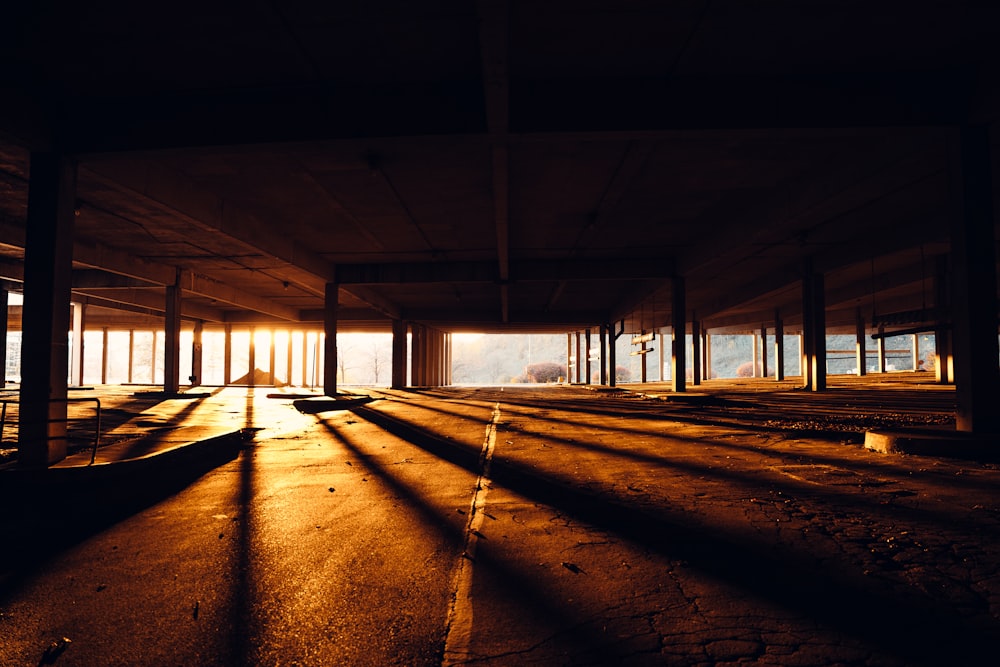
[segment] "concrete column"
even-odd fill
[[[166,286],[165,293],[164,338],[164,392],[168,394],[175,394],[179,392],[180,380],[180,341],[181,319],[181,290],[179,286],[179,269],[174,284]]]
[[[867,366],[866,331],[864,318],[860,307],[856,309],[856,354],[857,376],[865,376],[867,373]]]
[[[880,325],[878,328],[877,349],[877,372],[881,374],[885,374],[887,369],[886,362],[886,354],[884,330],[884,326]]]
[[[45,467],[64,458],[67,452],[67,412],[68,340],[70,311],[74,213],[76,189],[76,164],[57,154],[35,152],[30,157],[28,206],[25,232],[24,303],[22,314],[22,373],[18,436],[19,464],[26,467]]]
[[[416,386],[423,386],[426,382],[422,372],[423,358],[423,351],[424,325],[414,323],[411,327],[411,352],[410,356],[411,378],[411,383]]]
[[[229,385],[232,381],[232,325],[227,322],[224,326],[224,384]]]
[[[647,348],[645,341],[640,344],[639,356],[640,358],[640,379],[641,383],[646,383],[648,375],[647,372],[647,363],[646,358],[648,354],[644,352]],[[644,332],[640,331],[641,336]]]
[[[915,372],[920,370],[920,351],[919,334],[911,334],[911,358],[913,371]]]
[[[812,270],[811,262],[806,262],[802,284],[803,310],[803,356],[804,386],[812,391],[821,391],[826,389],[825,307],[825,299],[824,278],[822,274],[816,273]]]
[[[585,383],[590,384],[592,380],[591,345],[591,329],[588,327],[585,331],[585,351],[586,355],[585,364]]]
[[[941,384],[949,384],[954,381],[951,339],[951,331],[946,323],[942,323],[935,331],[935,371],[936,381]],[[947,256],[938,256],[936,263],[934,281],[935,307],[942,314],[949,310],[950,298],[950,286],[948,278],[949,268]]]
[[[712,369],[711,346],[711,337],[706,328],[702,328],[702,333],[703,369],[703,378],[707,380],[712,379]]]
[[[6,387],[7,342],[9,309],[9,294],[5,284],[0,283],[0,388]]]
[[[760,332],[761,346],[761,377],[766,379],[769,375],[767,333],[767,329],[766,324],[762,324]]]
[[[957,408],[956,427],[959,431],[983,433],[1000,432],[1000,413],[996,406],[996,398],[1000,393],[1000,369],[998,363],[997,308],[997,285],[990,134],[988,126],[963,126],[959,132],[956,158],[960,168],[961,182],[955,186],[960,211],[951,224],[952,274],[952,308],[953,322],[952,339]]]
[[[107,327],[102,327],[102,340],[101,363],[101,379],[100,381],[102,385],[107,384],[108,356],[108,344],[109,332]]]
[[[305,387],[309,387],[309,332],[304,330],[302,332],[302,383],[300,386]]]
[[[686,392],[686,299],[684,279],[676,276],[672,281],[672,293],[671,334],[672,340],[671,344],[672,356],[671,368],[672,382],[672,390],[676,392]]]
[[[308,370],[309,348],[309,344],[308,340],[309,332],[308,330],[302,330],[302,336],[300,357],[301,373],[301,387],[308,387],[310,375]]]
[[[442,333],[443,355],[442,354],[443,369],[443,374],[442,381],[444,386],[452,385],[452,375],[451,371],[452,355],[452,333]]]
[[[324,317],[325,351],[323,368],[324,388],[325,395],[333,397],[337,395],[337,375],[338,365],[337,336],[339,292],[339,284],[331,282],[326,284],[325,289]]]
[[[158,353],[156,330],[152,332],[151,352],[150,361],[151,374],[150,379],[150,384],[154,384],[156,380],[155,373],[155,369]]]
[[[134,352],[134,345],[135,333],[134,329],[130,329],[129,332],[128,366],[127,373],[127,380],[129,384],[133,382]]]
[[[191,374],[189,378],[191,386],[200,386],[203,378],[203,332],[204,322],[201,320],[197,320],[194,325],[192,344],[192,361]]]
[[[393,319],[392,324],[392,363],[391,388],[396,389],[403,389],[406,385],[406,373],[407,355],[406,351],[407,335],[407,326],[406,322],[400,319]]]
[[[615,387],[617,383],[617,335],[612,324],[608,324],[609,340],[608,358],[609,374],[609,386]]]
[[[581,383],[582,367],[582,353],[580,332],[575,332],[575,351],[576,355],[575,368],[575,383]]]
[[[702,363],[701,344],[701,335],[700,322],[696,319],[692,313],[691,327],[692,331],[692,386],[699,386],[701,383],[702,374],[701,361]]]
[[[249,329],[248,364],[247,376],[248,380],[247,385],[253,388],[256,384],[256,330],[254,326],[250,326]]]
[[[659,347],[658,352],[659,366],[660,380],[665,382],[668,378],[666,373],[667,363],[667,352],[666,337],[663,331],[658,332]]]
[[[600,330],[600,338],[599,342],[600,356],[600,382],[601,386],[608,386],[608,380],[607,359],[608,325],[601,325]]]
[[[751,348],[752,360],[752,377],[756,378],[759,376],[760,364],[760,355],[758,335],[755,333],[751,334],[752,342]]]
[[[444,383],[444,334],[442,331],[435,329],[433,339],[434,368],[435,374],[433,386],[442,386]]]
[[[293,367],[293,352],[292,331],[288,329],[287,336],[286,365],[286,384],[292,385]]]
[[[785,357],[784,338],[783,321],[776,317],[775,324],[775,331],[773,353],[774,351],[775,381],[783,381],[785,377],[784,364],[785,366]]]
[[[272,327],[269,331],[269,361],[268,384],[273,385],[275,384],[275,363],[276,359],[275,340],[275,332]]]
[[[428,328],[428,334],[426,338],[427,350],[427,360],[428,384],[435,387],[440,385],[440,332],[433,328]]]
[[[70,361],[70,385],[83,386],[84,382],[84,356],[85,352],[84,335],[86,320],[85,305],[81,303],[71,303],[73,340]]]
[[[566,371],[566,382],[571,384],[573,376],[573,338],[572,333],[567,333],[566,336],[567,341],[566,350],[566,361],[565,365]]]
[[[321,376],[325,370],[322,365],[324,356],[322,353],[322,349],[325,339],[323,332],[317,332],[314,347],[314,359],[312,387],[316,387],[320,386]]]

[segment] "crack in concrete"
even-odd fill
[[[485,515],[486,497],[491,486],[490,474],[501,412],[499,401],[494,406],[491,420],[487,425],[479,460],[479,474],[468,513],[463,550],[459,558],[453,580],[451,602],[446,623],[444,652],[442,664],[446,666],[467,663],[472,657],[470,648],[472,635],[473,619],[472,580],[477,545],[482,534],[480,530]]]

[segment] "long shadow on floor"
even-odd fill
[[[0,604],[23,577],[43,567],[46,560],[114,524],[145,509],[183,489],[211,469],[236,458],[243,444],[241,437],[231,437],[209,448],[199,448],[196,456],[179,457],[170,463],[123,467],[106,466],[99,470],[83,468],[81,474],[53,475],[53,470],[20,470],[0,472],[0,532],[4,546],[0,551]]]
[[[969,628],[964,617],[949,600],[891,590],[875,579],[828,560],[821,565],[816,559],[788,550],[779,550],[766,541],[728,533],[718,526],[700,524],[696,517],[682,516],[666,507],[655,511],[628,505],[615,498],[583,490],[504,461],[493,460],[492,482],[597,528],[618,535],[673,560],[685,562],[746,595],[770,601],[857,638],[874,647],[904,658],[908,664],[954,664],[973,661],[992,654],[1000,641],[1000,628],[995,621],[987,628]],[[356,414],[423,449],[472,472],[478,471],[478,454],[418,426],[363,406],[353,409]]]

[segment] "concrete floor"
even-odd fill
[[[5,545],[0,551],[0,664],[7,665],[921,665],[984,664],[1000,647],[1000,465],[974,460],[874,453],[861,447],[865,428],[948,428],[954,391],[912,374],[833,379],[830,391],[817,396],[774,381],[709,382],[680,397],[652,384],[614,392],[569,386],[456,387],[407,391],[366,391],[366,401],[268,397],[270,389],[225,388],[198,399],[134,397],[134,388],[97,388],[107,412],[107,442],[177,423],[255,433],[254,440],[203,451],[197,459],[131,468],[127,474],[67,486],[6,483]]]

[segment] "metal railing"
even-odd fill
[[[93,397],[69,397],[63,398],[47,399],[51,402],[63,402],[67,403],[80,402],[94,402],[96,405],[96,422],[94,438],[92,448],[90,464],[94,464],[99,443],[101,428],[101,406],[100,399]],[[2,441],[3,435],[5,429],[7,414],[7,406],[11,403],[20,404],[20,399],[0,399],[2,406],[0,410],[0,441]]]

